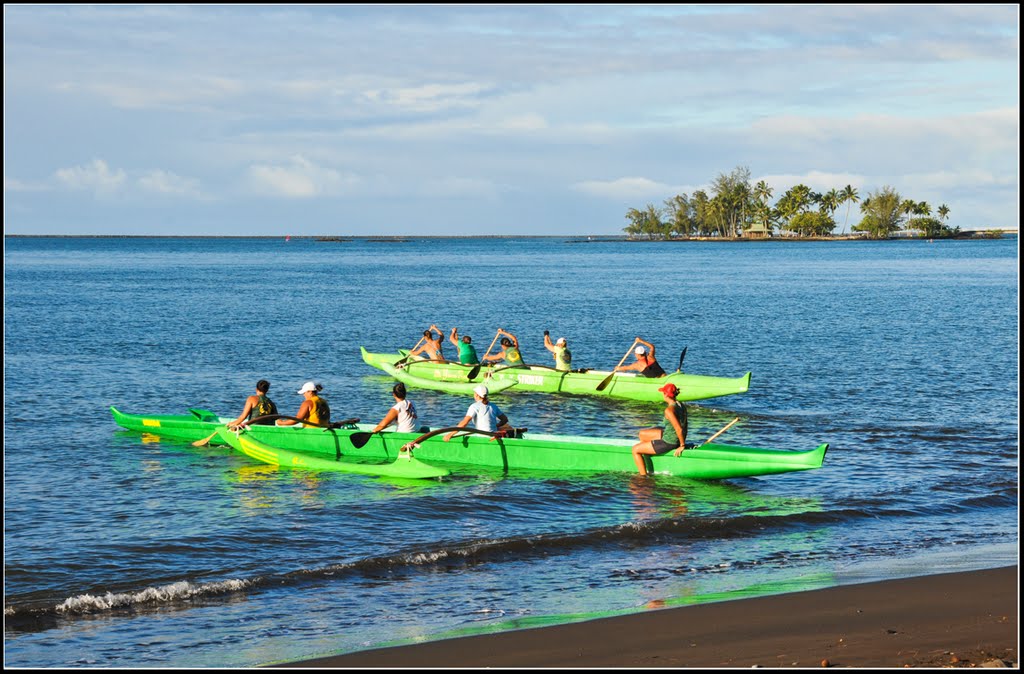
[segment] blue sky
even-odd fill
[[[7,234],[424,235],[505,234],[621,234],[627,211],[699,189],[741,165],[781,193],[800,182],[820,192],[852,185],[862,196],[889,185],[904,197],[950,208],[949,224],[964,228],[1017,227],[1019,214],[1019,7],[1015,5],[98,5],[4,5],[4,221]]]

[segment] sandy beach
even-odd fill
[[[388,668],[490,668],[815,667],[1018,667],[1018,567],[1012,567],[945,574],[843,586],[803,592],[660,610],[577,623],[371,650],[286,664],[277,667]]]

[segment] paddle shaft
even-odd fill
[[[421,345],[426,338],[426,335],[423,335],[410,352],[410,354],[399,360],[394,363],[394,366],[397,366],[406,362],[412,357],[412,353]]]
[[[618,364],[606,378],[600,382],[596,388],[597,391],[602,391],[609,383],[614,375],[616,370],[622,365],[639,340],[634,338],[634,341]]]
[[[724,427],[706,440],[701,444],[707,444],[718,437],[734,424],[740,420],[740,417],[736,417]]]
[[[487,350],[482,358],[480,359],[481,363],[484,363],[486,358],[489,354],[494,345],[497,341],[501,333],[500,327],[499,329]]]
[[[202,447],[207,446],[212,439],[218,435],[218,432],[215,431],[213,434],[208,437],[201,440],[196,441],[190,444],[196,447]]]

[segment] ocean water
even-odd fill
[[[374,647],[849,583],[1018,563],[1019,298],[1017,238],[982,241],[679,243],[591,242],[556,238],[316,242],[312,239],[92,238],[6,238],[5,245],[4,463],[5,667],[249,667]],[[718,441],[790,450],[831,443],[822,469],[715,483],[622,474],[509,473],[458,465],[447,479],[415,482],[273,469],[223,447],[199,447],[121,430],[111,421],[109,405],[133,413],[185,414],[193,406],[234,417],[261,377],[283,413],[295,413],[303,381],[320,380],[335,415],[376,423],[390,407],[392,380],[361,362],[359,346],[380,352],[412,347],[430,323],[471,335],[482,352],[500,327],[518,335],[526,361],[550,365],[542,330],[568,338],[576,367],[610,368],[638,335],[655,344],[665,369],[675,369],[683,347],[687,373],[731,376],[753,371],[750,392],[691,404],[690,439],[700,442],[737,416],[741,417]],[[661,418],[659,404],[512,392],[495,398],[514,424],[547,433],[632,437]],[[422,423],[440,427],[460,420],[470,400],[437,392],[412,390]]]

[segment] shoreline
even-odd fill
[[[836,586],[822,589],[647,611],[575,623],[461,637],[409,645],[366,650],[267,666],[294,668],[471,668],[494,667],[510,668],[793,667],[965,667],[992,666],[1018,667],[1018,566],[1003,567]]]

